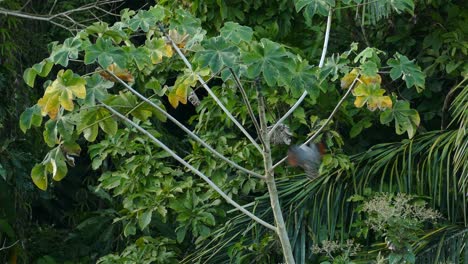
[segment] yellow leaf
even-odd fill
[[[126,69],[123,69],[119,67],[114,63],[107,67],[107,70],[111,72],[115,75],[120,79],[126,82],[132,83],[134,82],[134,78],[132,74]],[[107,72],[105,71],[100,71],[99,74],[105,79],[113,82],[117,82],[117,80]]]
[[[87,98],[86,97],[86,90],[85,85],[74,85],[67,88],[72,92],[72,94],[78,98],[83,99]]]
[[[360,79],[362,82],[368,85],[371,84],[381,84],[381,76],[378,74],[374,75],[376,76],[369,76],[363,75]]]
[[[39,105],[41,109],[41,113],[44,117],[47,113],[51,119],[55,119],[59,109],[60,104],[59,103],[59,96],[57,92],[51,93],[47,93],[47,89],[46,92],[42,98],[38,100],[38,105]]]
[[[178,47],[182,49],[184,48],[189,36],[188,34],[180,34],[174,29],[170,29],[168,34],[169,36]]]
[[[172,90],[168,95],[168,100],[171,105],[173,108],[177,108],[177,107],[179,103],[178,97],[175,92],[172,92],[175,90]]]
[[[60,103],[64,108],[65,109],[69,111],[73,111],[74,107],[73,100],[73,95],[71,91],[67,90],[63,90],[61,94],[59,99]]]
[[[357,108],[361,108],[366,102],[366,98],[363,96],[357,96],[355,100],[354,104]]]
[[[166,44],[164,50],[163,54],[167,57],[169,57],[169,58],[173,56],[173,49],[171,45],[170,44]]]
[[[187,102],[188,90],[188,86],[182,85],[181,84],[178,88],[177,86],[176,95],[178,99],[182,104],[186,104]]]
[[[356,77],[358,73],[358,69],[356,68],[353,69],[353,70],[344,76],[341,80],[341,88],[344,89],[348,89],[349,87],[352,83]]]
[[[384,110],[388,108],[392,108],[393,104],[391,98],[388,96],[382,96],[382,97],[379,107],[380,110]]]

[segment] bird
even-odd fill
[[[312,143],[308,145],[299,146],[295,145],[290,147],[288,151],[288,158],[287,158],[289,165],[295,167],[299,166],[299,167],[303,168],[308,178],[313,179],[319,176],[318,172],[321,162],[322,157],[325,149],[323,143],[316,144]]]

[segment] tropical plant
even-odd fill
[[[464,81],[457,80],[450,94],[460,93],[452,103],[455,130],[417,134],[418,130],[431,129],[436,115],[427,111],[428,104],[441,106],[442,126],[446,123],[450,98],[433,103],[426,99],[442,93],[433,82],[425,81],[438,73],[438,62],[430,56],[423,60],[423,69],[408,57],[423,57],[431,53],[413,52],[416,41],[406,41],[399,50],[391,46],[395,38],[382,43],[382,34],[391,31],[393,23],[406,26],[399,35],[412,39],[410,22],[391,13],[407,12],[415,19],[414,2],[409,0],[395,1],[279,1],[268,8],[266,3],[244,3],[232,9],[222,1],[205,1],[191,5],[193,13],[200,15],[202,21],[182,9],[170,8],[176,1],[137,12],[125,9],[121,14],[121,20],[114,24],[94,23],[63,42],[51,44],[50,56],[25,71],[24,80],[33,87],[38,79],[58,70],[56,79],[44,82],[45,92],[40,100],[21,115],[20,127],[24,131],[41,125],[45,116],[43,139],[51,149],[31,173],[33,181],[41,190],[48,190],[64,179],[83,148],[87,148],[92,160],[92,168],[102,172],[96,194],[112,202],[115,209],[100,218],[121,223],[126,245],[114,247],[119,253],[102,257],[100,262],[168,262],[181,259],[185,262],[202,261],[273,262],[302,263],[319,259],[310,249],[320,241],[359,239],[366,250],[356,258],[377,258],[368,252],[388,251],[377,235],[362,241],[365,229],[357,228],[362,219],[349,197],[374,191],[403,192],[429,197],[429,204],[439,209],[453,225],[440,226],[422,237],[411,237],[411,247],[416,255],[446,236],[452,241],[463,241],[461,218],[466,223],[466,160],[464,124],[466,97]],[[319,176],[311,181],[283,165],[286,147],[278,144],[291,142],[293,134],[299,142],[325,142],[329,152],[323,156]],[[463,65],[455,61],[467,51],[464,45],[453,47],[450,54],[436,47],[441,37],[446,46],[462,27],[454,27],[449,36],[438,32],[423,42],[426,48],[442,52],[451,66],[443,69],[452,75],[463,76]],[[354,156],[345,155],[389,139],[393,133],[386,132],[365,138],[391,124],[397,135],[406,133],[410,139],[397,143],[380,144]],[[356,43],[341,43],[341,37],[354,31],[344,28],[356,22],[348,16],[347,10],[355,10],[362,48]],[[316,48],[323,40],[311,42],[289,30],[278,32],[277,28],[289,29],[295,16],[298,28],[324,39],[320,57]],[[422,3],[422,15],[434,14],[438,3]],[[167,118],[186,134],[175,134],[166,125]],[[275,17],[276,3],[283,10],[288,10],[285,16]],[[271,11],[262,16],[251,16],[261,7]],[[202,11],[209,7],[218,5],[221,13]],[[224,20],[237,18],[250,27]],[[80,134],[92,145],[88,148],[79,138]],[[456,246],[453,256],[463,251],[463,246]],[[336,33],[331,29],[333,21],[338,21]],[[326,57],[329,45],[335,53]],[[184,170],[172,158],[189,168]],[[291,11],[303,12],[303,17]],[[383,17],[391,23],[381,23]],[[308,61],[319,61],[316,66]]]

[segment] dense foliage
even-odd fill
[[[254,176],[264,169],[259,140],[248,105],[253,106],[254,115],[261,115],[261,97],[265,97],[266,121],[273,126],[300,98],[305,99],[284,122],[293,134],[293,143],[300,144],[312,135],[327,146],[318,178],[310,180],[301,171],[280,163],[274,166],[281,205],[296,263],[345,263],[374,260],[378,263],[466,261],[468,159],[466,134],[468,90],[466,86],[467,70],[466,12],[459,1],[380,1],[344,0],[343,1],[229,1],[162,1],[157,5],[137,11],[122,9],[116,23],[111,16],[68,33],[59,30],[45,41],[63,39],[49,45],[38,43],[45,59],[27,53],[24,64],[17,61],[18,57],[3,55],[0,83],[14,83],[26,91],[19,75],[29,87],[28,96],[7,88],[1,123],[5,129],[0,165],[2,204],[0,215],[3,260],[30,262],[166,263],[193,262],[277,263],[284,261],[281,245],[275,233],[235,210],[197,172],[205,175],[228,195],[267,222],[274,223],[265,181]],[[19,19],[7,17],[0,52],[10,55],[23,47],[9,36],[18,30]],[[248,169],[248,174],[216,157],[196,139],[180,131],[179,126],[186,126],[217,152]],[[180,165],[163,146],[153,143],[160,140],[195,168],[189,170]],[[287,145],[273,145],[272,153],[274,163],[286,155]],[[18,1],[6,1],[1,10],[20,8]],[[174,127],[172,115],[182,123]],[[324,28],[331,25],[329,40]],[[23,72],[23,64],[33,65]],[[336,106],[339,111],[329,117]],[[32,36],[24,34],[25,42]]]

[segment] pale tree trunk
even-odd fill
[[[257,93],[259,108],[259,116],[261,131],[261,135],[263,143],[263,155],[265,171],[265,181],[267,185],[274,217],[275,220],[276,232],[279,238],[286,263],[291,264],[295,263],[290,242],[282,213],[274,176],[274,172],[272,166],[272,161],[270,145],[270,137],[268,136],[264,98],[259,87],[257,87]]]

